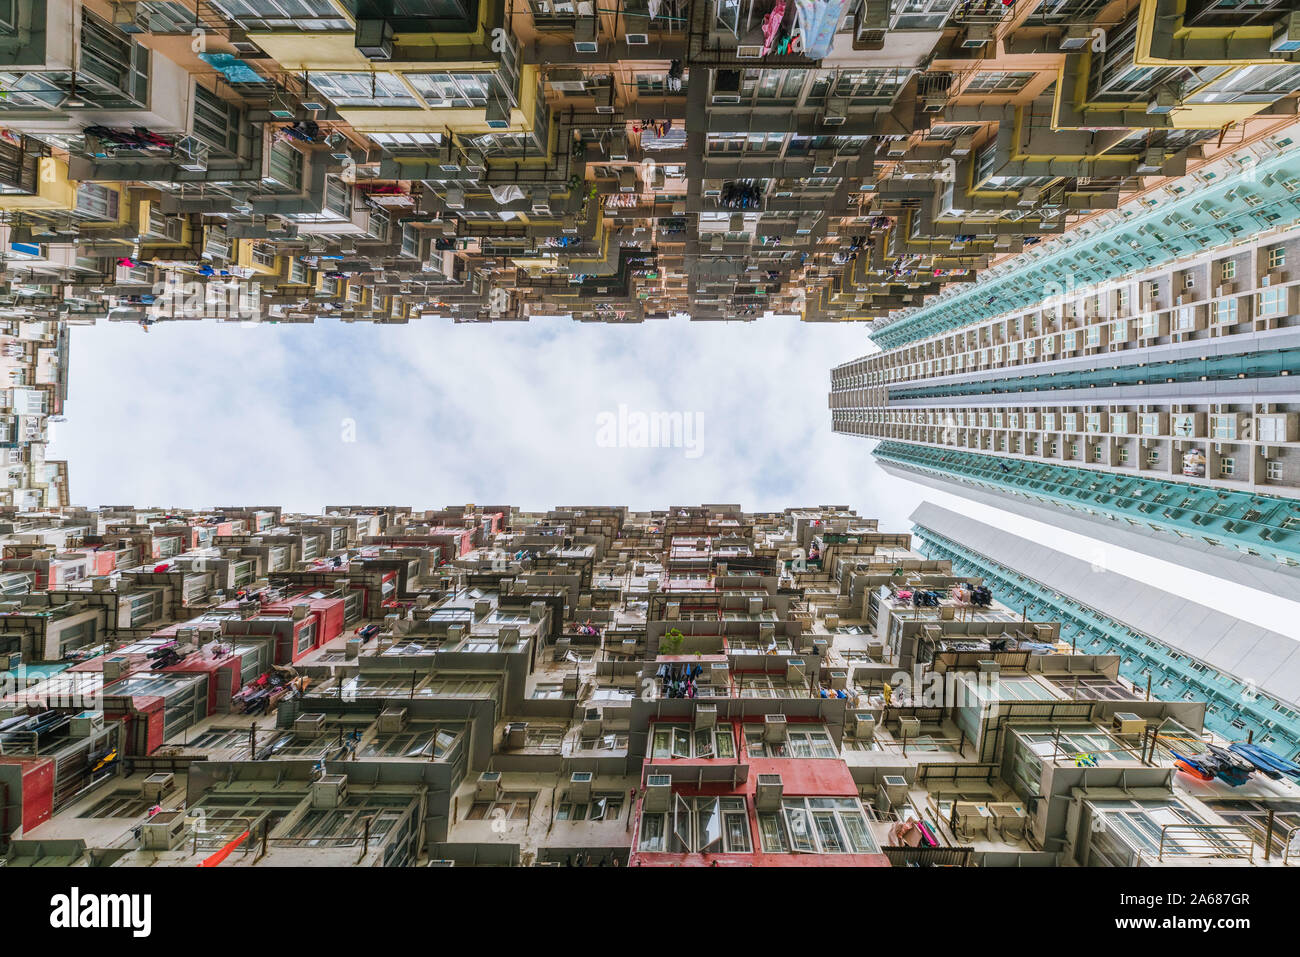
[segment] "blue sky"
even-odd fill
[[[104,323],[72,329],[67,420],[55,426],[49,457],[68,459],[72,500],[78,504],[194,507],[278,503],[294,511],[319,512],[326,504],[401,504],[422,508],[474,502],[542,510],[556,505],[623,504],[638,510],[708,502],[736,503],[748,510],[778,510],[795,505],[844,504],[879,520],[883,530],[908,530],[907,517],[924,498],[1096,561],[1098,545],[1079,536],[891,477],[875,466],[869,441],[832,433],[827,398],[830,367],[871,350],[863,326],[769,318],[741,324],[667,320],[624,326],[541,319],[526,323],[457,324],[429,317],[401,327],[322,321],[309,325],[219,323],[205,320],[158,323],[146,334],[135,322]],[[1284,632],[1300,606],[1108,546],[1107,567],[1176,590],[1213,588],[1221,610]],[[620,404],[627,414],[683,413],[699,423],[696,449],[607,447],[598,428],[602,412],[617,417]]]

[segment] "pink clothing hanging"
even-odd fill
[[[764,38],[762,53],[765,57],[770,53],[774,45],[786,11],[786,0],[777,0],[776,4],[763,21],[762,27]]]

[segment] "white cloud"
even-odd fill
[[[830,367],[871,351],[862,326],[769,319],[748,323],[695,323],[674,320],[622,326],[553,321],[459,325],[427,318],[402,327],[340,324],[239,326],[206,321],[159,323],[147,335],[132,323],[107,323],[72,330],[69,400],[50,457],[69,459],[71,494],[76,503],[187,506],[281,504],[293,511],[318,512],[327,504],[408,504],[418,508],[476,501],[539,510],[562,504],[625,504],[636,509],[730,501],[750,510],[777,510],[796,505],[845,504],[889,530],[908,530],[910,513],[924,497],[1059,548],[1078,550],[1081,537],[886,475],[873,463],[870,442],[832,433],[827,399]],[[699,457],[688,457],[684,448],[601,447],[596,417],[620,406],[644,413],[700,413],[703,430]],[[1296,604],[1218,582],[1215,602],[1222,610],[1282,631]],[[1116,549],[1109,566],[1175,591],[1205,592],[1205,576]]]

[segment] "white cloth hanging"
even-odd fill
[[[503,205],[514,201],[523,198],[524,194],[521,188],[516,185],[505,185],[501,186],[490,187],[490,191],[493,198],[497,203]]]

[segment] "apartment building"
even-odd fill
[[[1244,737],[1287,753],[1300,747],[1300,727],[1296,722],[1297,687],[1293,679],[1295,643],[1292,638],[1228,616],[1205,602],[1213,596],[1183,596],[1108,570],[1095,557],[1075,557],[927,502],[912,514],[918,550],[932,558],[951,561],[955,570],[994,582],[1003,602],[1031,614],[1060,620],[1064,636],[1077,651],[1120,655],[1120,674],[1139,688],[1150,687],[1155,694],[1206,702],[1205,726],[1226,737]]]
[[[837,0],[817,6],[818,22],[783,0],[630,0],[607,9],[587,0],[365,0],[210,0],[37,0],[0,5],[0,226],[5,315],[46,320],[157,322],[183,320],[408,322],[425,314],[483,322],[566,316],[580,321],[633,322],[675,316],[742,321],[777,313],[811,321],[880,320],[973,282],[998,262],[1295,122],[1300,24],[1282,0],[1239,5],[1171,0]]]
[[[3,467],[3,479],[0,483],[0,504],[23,511],[38,511],[48,506],[68,505],[68,475],[66,462],[46,458],[51,424],[61,421],[67,386],[69,330],[63,322],[11,318],[0,320],[0,365],[6,376],[0,392],[0,463]]]
[[[1043,598],[1063,564],[1026,583],[994,529],[955,528],[958,518],[926,506],[915,516],[917,535],[886,531],[844,506],[824,505],[753,514],[732,503],[649,510],[573,505],[535,513],[508,506],[332,506],[313,517],[259,505],[196,511],[114,507],[13,513],[12,521],[65,529],[69,553],[130,526],[132,544],[82,580],[46,587],[33,575],[12,584],[4,615],[0,745],[4,865],[173,866],[795,866],[1288,865],[1300,816],[1300,785],[1289,774],[1195,781],[1175,760],[1208,761],[1209,745],[1266,741],[1282,761],[1300,751],[1293,726],[1279,722],[1269,737],[1231,723],[1211,675],[1169,687],[1132,670],[1132,644],[1100,643],[1079,632],[1080,606]],[[295,550],[311,526],[336,530],[311,558]],[[1263,680],[1257,705],[1295,689]],[[152,543],[187,541],[160,563]],[[257,547],[291,552],[272,568]]]
[[[833,368],[829,403],[835,431],[881,440],[874,453],[885,470],[1235,580],[1294,594],[1300,561],[1300,445],[1300,407],[1290,378],[1300,366],[1295,319],[1300,208],[1293,195],[1300,182],[1290,152],[1297,127],[1253,144],[1035,249],[998,264],[978,282],[884,321],[870,333],[883,350]]]

